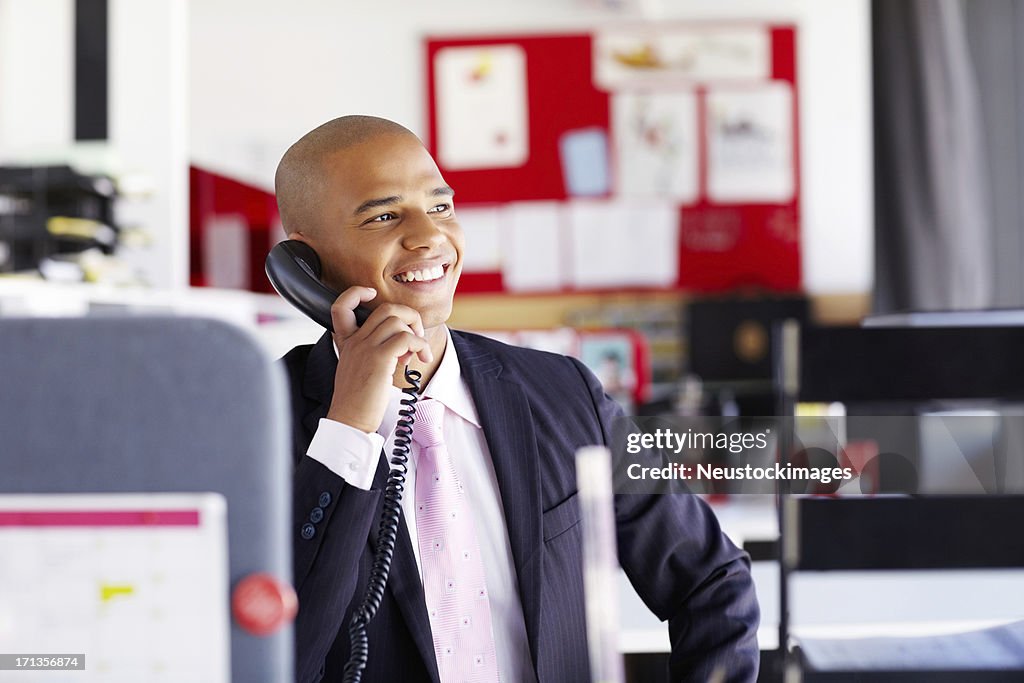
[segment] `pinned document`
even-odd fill
[[[439,50],[434,57],[434,70],[437,87],[438,134],[439,161],[444,168],[454,170],[484,169],[521,166],[527,161],[529,149],[527,102],[526,55],[522,47],[512,44],[462,47],[450,47]]]
[[[601,128],[587,128],[565,132],[559,140],[560,153],[566,190],[570,196],[581,197],[601,196],[609,191],[609,171],[607,134]]]
[[[620,195],[632,197],[664,197],[684,204],[695,202],[698,196],[697,99],[693,92],[655,93],[620,93],[612,97],[612,115],[618,165],[617,184]]]
[[[562,221],[563,211],[557,202],[521,202],[510,205],[506,210],[506,231],[504,235],[502,273],[504,282],[509,291],[518,292],[559,290],[565,285],[563,239],[565,230]]]
[[[663,287],[674,285],[678,274],[678,211],[673,204],[644,201],[621,202],[578,201],[571,203],[568,211],[571,230],[572,283],[576,288]]]
[[[759,86],[743,89],[712,89],[707,94],[708,194],[713,201],[727,203],[773,202],[784,203],[792,200],[795,190],[792,89],[788,83],[773,81]]]
[[[466,272],[495,272],[501,269],[501,210],[497,207],[458,208],[456,214],[465,236],[465,243],[463,269]]]

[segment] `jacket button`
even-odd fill
[[[319,497],[318,503],[319,507],[323,508],[329,506],[332,500],[332,498],[329,492],[322,492]]]
[[[323,509],[319,507],[316,507],[312,509],[310,516],[310,521],[315,524],[320,522],[324,518],[324,513]]]
[[[309,540],[313,538],[315,534],[315,528],[312,523],[307,523],[303,525],[301,531],[301,535],[305,540]]]

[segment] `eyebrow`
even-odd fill
[[[354,215],[358,215],[375,208],[395,204],[400,202],[402,198],[399,196],[390,196],[376,199],[371,199],[364,202],[355,210]]]
[[[401,196],[393,195],[393,196],[371,199],[364,202],[355,210],[354,215],[359,215],[373,209],[399,203],[403,200]],[[454,196],[454,191],[450,186],[445,185],[433,189],[429,194],[431,196]]]

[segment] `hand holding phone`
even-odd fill
[[[426,339],[418,312],[408,307],[395,304],[382,304],[374,310],[364,324],[347,337],[335,333],[339,359],[335,380],[335,391],[327,417],[369,433],[376,431],[382,420],[390,398],[390,390],[396,370],[410,362],[414,355],[425,364],[433,361],[432,351]],[[359,288],[351,288],[345,292],[355,294]]]
[[[411,308],[396,304],[381,304],[372,311],[360,305],[373,300],[377,294],[372,288],[353,286],[338,294],[322,282],[320,261],[315,251],[306,243],[290,240],[276,245],[268,256],[266,264],[267,274],[275,288],[282,296],[313,320],[332,331],[339,358],[335,379],[335,389],[328,418],[370,433],[376,431],[382,421],[396,369],[410,362],[414,356],[424,363],[432,363],[433,356],[418,312]]]

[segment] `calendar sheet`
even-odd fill
[[[78,494],[0,495],[0,653],[35,655],[84,654],[84,672],[0,670],[0,681],[51,681],[68,680],[96,682],[181,681],[224,683],[230,680],[228,569],[226,502],[221,494]]]

